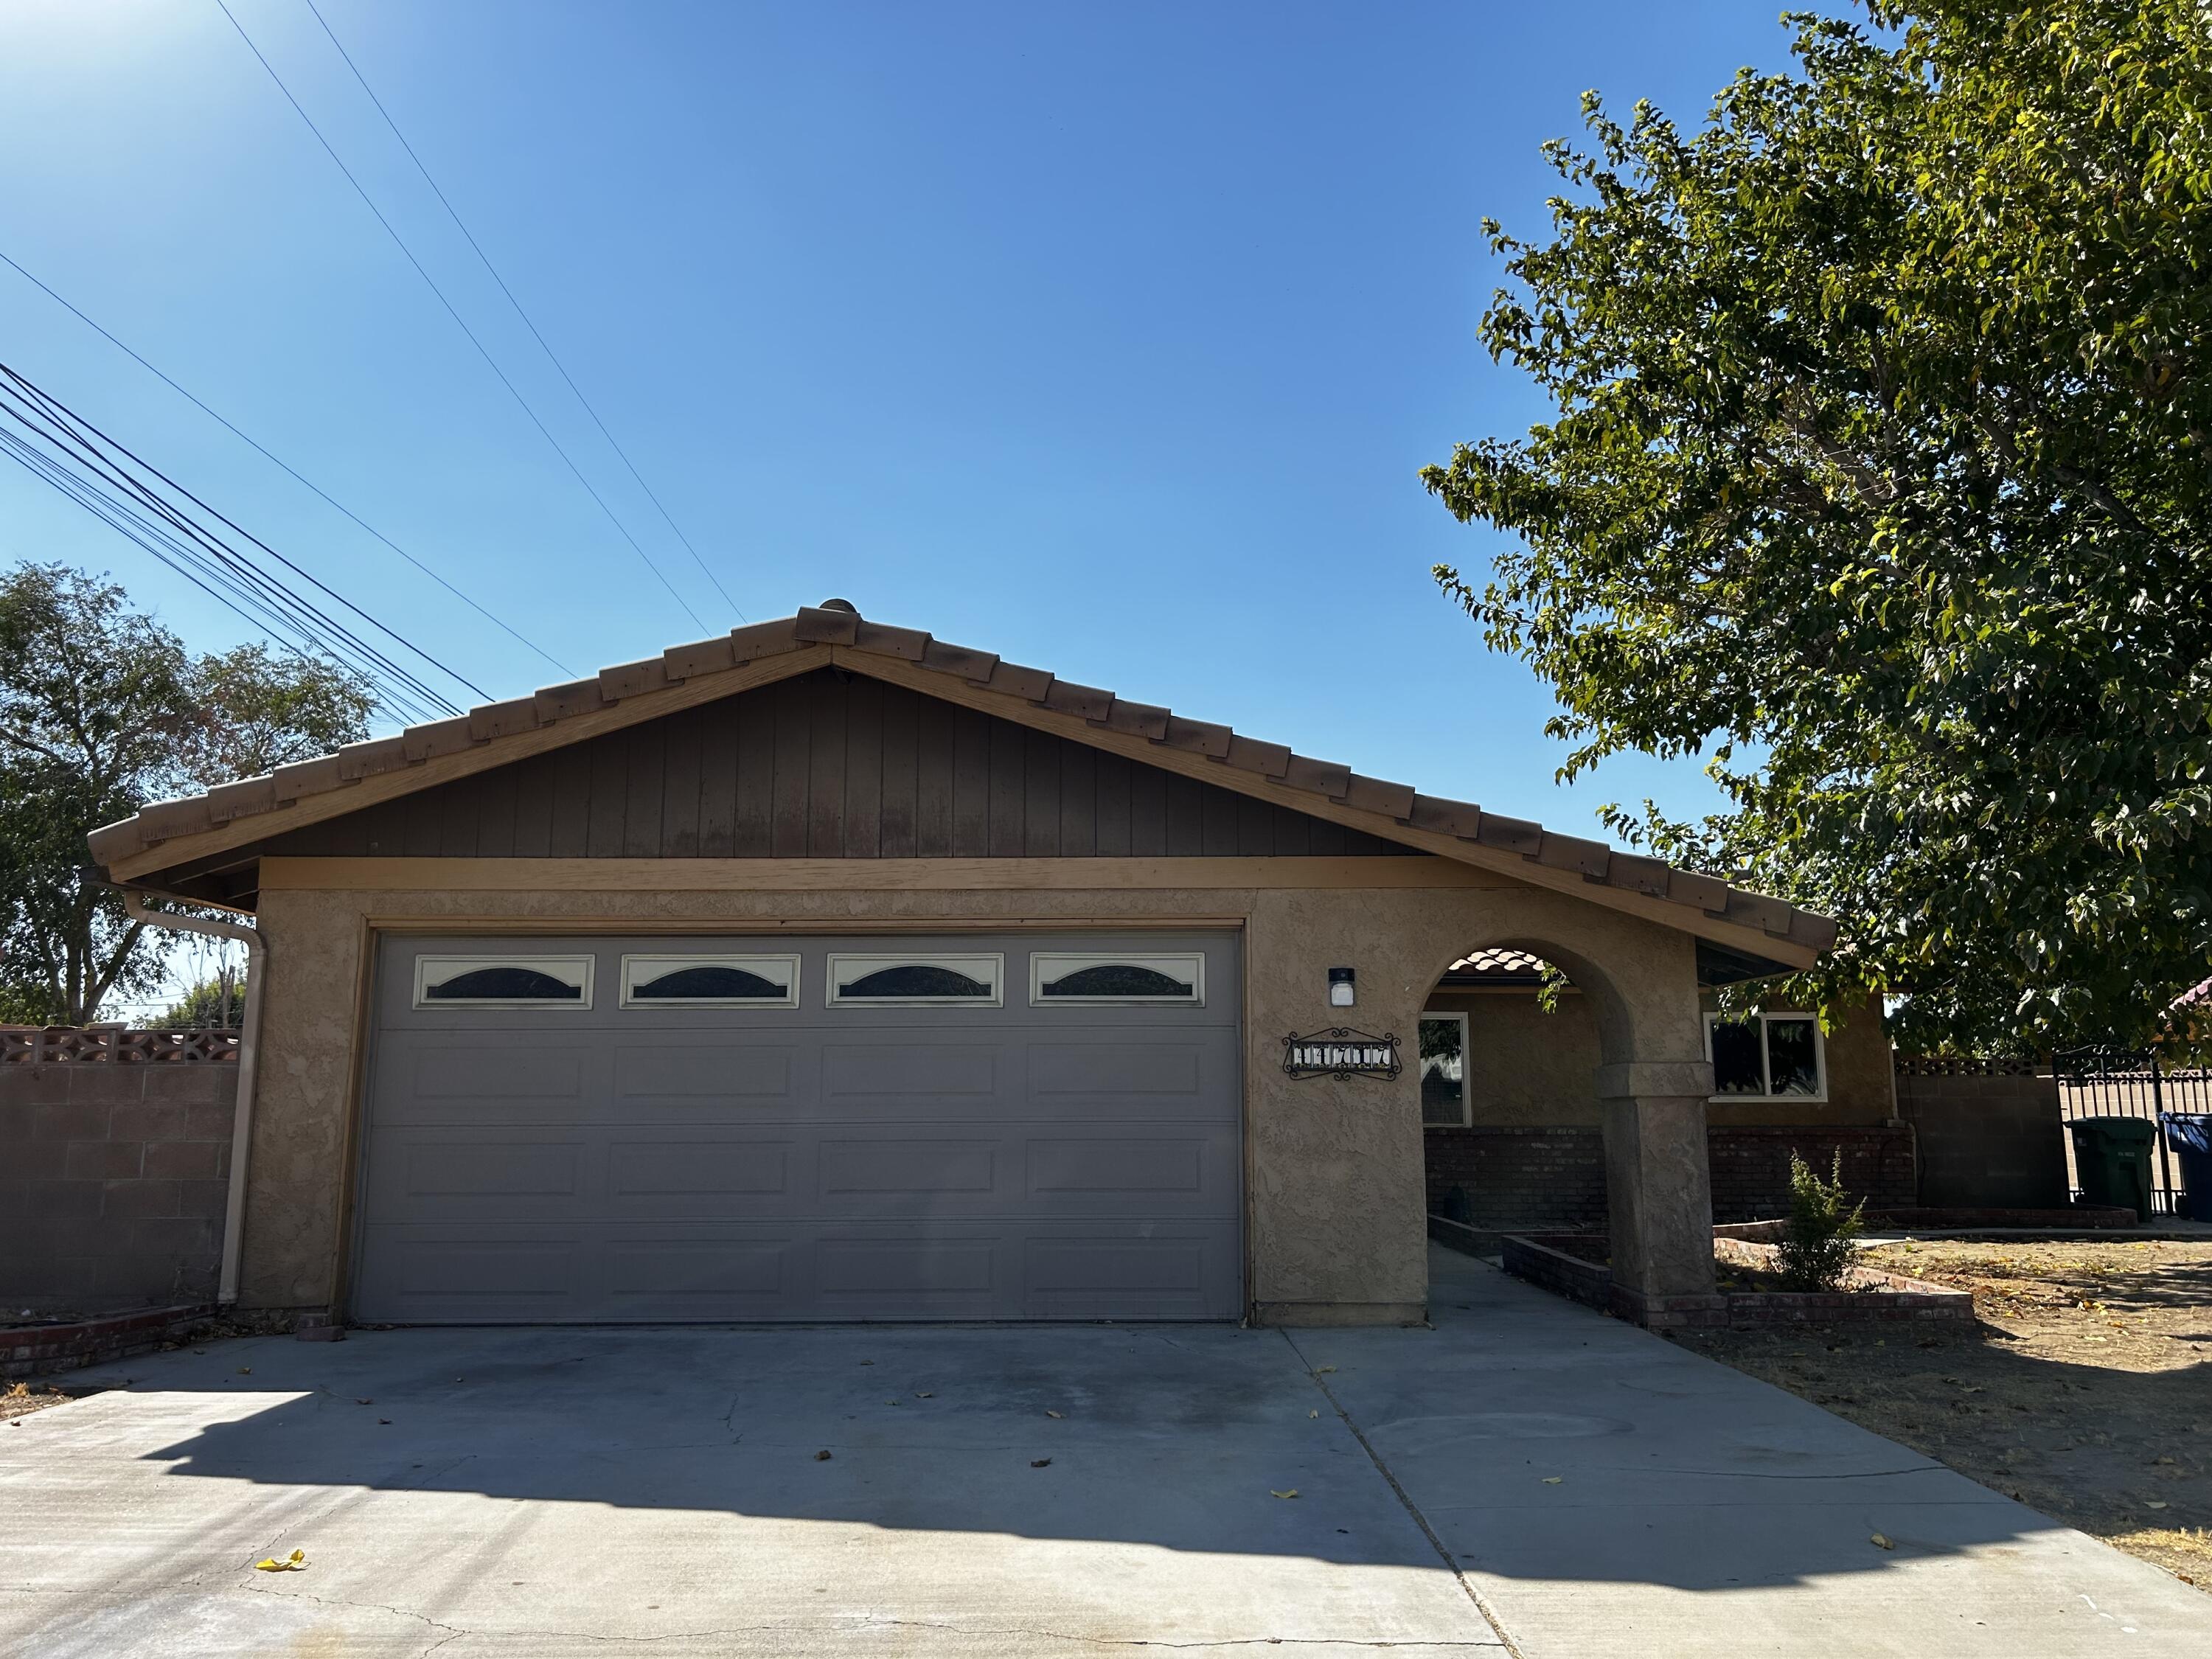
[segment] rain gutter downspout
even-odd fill
[[[254,1103],[258,1052],[267,953],[266,941],[255,927],[239,923],[147,910],[143,901],[149,896],[190,905],[197,901],[145,887],[115,884],[123,895],[126,914],[137,922],[157,927],[242,941],[249,953],[237,1066],[237,1085],[217,1300],[227,1306],[238,1301],[243,1219]]]

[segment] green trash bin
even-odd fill
[[[2157,1126],[2149,1120],[2117,1115],[2077,1119],[2069,1124],[2082,1195],[2085,1204],[2133,1208],[2141,1222],[2148,1222],[2153,1215],[2151,1158],[2157,1134]]]

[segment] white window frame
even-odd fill
[[[801,958],[798,954],[626,953],[621,958],[620,1007],[648,1009],[723,1008],[791,1009],[801,1006]],[[758,973],[763,978],[784,977],[787,988],[781,998],[675,998],[640,996],[635,988],[639,981],[655,979],[685,967],[723,967]]]
[[[1717,1092],[1708,1097],[1709,1103],[1826,1103],[1829,1097],[1829,1082],[1826,1062],[1825,1036],[1817,1016],[1805,1012],[1778,1011],[1738,1017],[1710,1012],[1704,1014],[1705,1057],[1711,1065],[1714,1057],[1713,1033],[1716,1024],[1759,1024],[1762,1085],[1766,1091],[1756,1094]],[[1817,1089],[1812,1093],[1772,1093],[1771,1056],[1765,1030],[1767,1024],[1778,1019],[1813,1024]]]
[[[1473,1102],[1469,1073],[1470,1018],[1465,1011],[1424,1010],[1417,1018],[1415,1037],[1415,1067],[1418,1079],[1421,1074],[1419,1023],[1434,1020],[1451,1020],[1459,1025],[1461,1041],[1460,1048],[1462,1073],[1462,1079],[1461,1121],[1456,1124],[1434,1123],[1427,1119],[1425,1108],[1421,1121],[1422,1128],[1472,1127]]]
[[[824,1007],[885,1006],[1000,1007],[1004,1006],[1005,956],[1002,952],[930,954],[864,952],[832,953],[827,957]],[[841,982],[860,978],[883,969],[908,965],[945,968],[989,983],[990,996],[847,997],[841,994]]]
[[[1202,1008],[1205,1005],[1204,953],[1080,952],[1031,952],[1030,958],[1030,1006],[1146,1006]],[[1190,982],[1190,994],[1143,995],[1046,996],[1044,988],[1048,977],[1056,981],[1086,967],[1128,966],[1146,969]]]
[[[568,1011],[589,1010],[593,1004],[595,957],[586,954],[498,954],[495,955],[419,953],[414,957],[413,1006],[417,1011],[462,1010],[494,1008]],[[431,975],[438,971],[439,982],[477,970],[502,967],[526,967],[568,981],[569,975],[579,973],[580,997],[574,1000],[534,998],[429,998]]]

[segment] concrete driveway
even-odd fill
[[[0,1429],[0,1652],[31,1655],[533,1656],[1077,1656],[1126,1649],[1288,1648],[1318,1655],[1591,1655],[2064,1656],[2212,1650],[2212,1598],[1790,1396],[1450,1255],[1437,1255],[1434,1331],[1262,1331],[1166,1327],[398,1330],[324,1346],[275,1339],[223,1342],[86,1374],[117,1388]],[[264,1575],[250,1564],[298,1547],[305,1571]]]

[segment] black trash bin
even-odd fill
[[[2153,1212],[2152,1151],[2157,1139],[2157,1126],[2147,1118],[2102,1116],[2077,1119],[2069,1124],[2084,1203],[2091,1205],[2132,1208],[2141,1222],[2150,1221]]]
[[[2166,1144],[2179,1165],[2180,1191],[2176,1196],[2176,1214],[2182,1218],[2212,1222],[2212,1113],[2160,1113]]]

